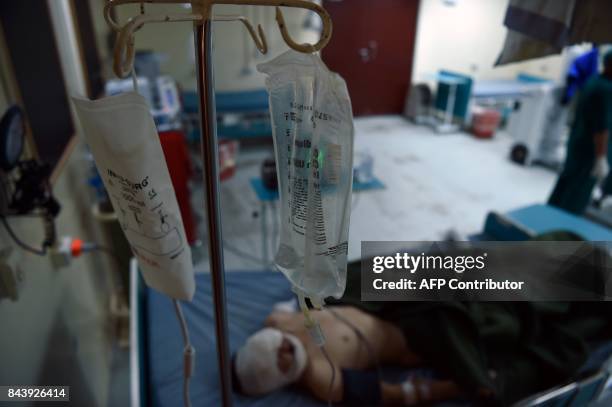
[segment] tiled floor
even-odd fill
[[[463,133],[441,135],[433,133],[429,128],[414,125],[397,116],[356,119],[355,152],[367,151],[374,157],[374,174],[386,185],[386,189],[354,193],[349,242],[349,258],[354,261],[360,257],[360,242],[364,240],[399,240],[416,241],[442,239],[451,229],[463,236],[480,231],[487,213],[492,210],[503,212],[521,206],[546,200],[556,179],[556,173],[540,167],[523,167],[510,162],[507,158],[512,141],[502,134],[491,140],[481,140]],[[278,239],[277,210],[268,206],[265,230],[267,235],[268,255],[264,262],[261,204],[250,185],[250,179],[259,175],[261,160],[274,154],[271,146],[240,150],[237,174],[221,184],[221,201],[226,270],[257,270],[269,267]],[[204,238],[204,244],[196,262],[197,270],[208,270],[208,260],[205,252],[206,226],[200,221],[198,234]],[[193,196],[194,207],[199,217],[203,216],[201,186],[195,186]]]

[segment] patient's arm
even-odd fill
[[[325,358],[317,358],[312,360],[305,373],[302,379],[302,385],[316,398],[323,401],[327,401],[329,396],[329,389],[332,372],[329,364]],[[383,382],[381,386],[383,404],[388,405],[394,405],[403,404],[404,398],[400,384],[390,384]],[[333,386],[331,394],[331,401],[335,403],[342,401],[343,395],[343,379],[340,369],[334,365],[335,374]]]
[[[325,401],[327,401],[329,396],[329,387],[332,376],[332,371],[328,362],[325,358],[321,357],[322,358],[312,358],[302,378],[302,383],[307,390],[318,399]],[[343,394],[343,389],[342,376],[339,368],[334,365],[335,376],[333,386],[331,393],[331,402],[338,402],[342,400]]]
[[[382,397],[382,401],[384,405],[403,405],[410,406],[453,400],[458,398],[464,396],[463,392],[454,382],[447,380],[418,380],[417,386],[420,387],[409,401],[408,401],[400,384],[381,383]]]
[[[307,368],[302,378],[301,383],[313,396],[322,401],[327,401],[329,396],[329,387],[332,374],[332,371],[326,359],[322,357],[313,359]],[[464,395],[462,391],[454,382],[447,380],[424,380],[422,379],[417,382],[416,386],[420,388],[416,397],[416,404],[449,400],[455,399]],[[400,405],[405,404],[405,397],[401,385],[381,382],[382,401],[384,405]],[[334,365],[335,375],[331,396],[331,401],[336,403],[342,401],[343,395],[343,381],[340,369]],[[425,386],[426,391],[421,391],[425,389],[421,386]]]

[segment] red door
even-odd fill
[[[322,58],[331,70],[337,72],[346,80],[351,98],[354,115],[393,114],[402,112],[411,75],[419,0],[354,0],[332,1],[324,0],[324,6],[333,19],[333,34],[328,46],[322,50]]]

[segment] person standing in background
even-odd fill
[[[604,69],[602,73],[590,79],[584,87],[579,96],[575,117],[568,143],[566,160],[563,170],[549,199],[549,204],[580,216],[585,211],[590,201],[594,186],[607,178],[609,172],[608,149],[608,140],[612,127],[612,51],[608,51],[603,59]]]

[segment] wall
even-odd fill
[[[446,6],[442,0],[421,0],[418,23],[415,53],[415,64],[413,72],[413,82],[428,81],[428,75],[434,74],[443,68],[471,75],[477,79],[512,78],[518,73],[523,72],[556,80],[561,78],[565,64],[563,56],[554,56],[498,67],[493,66],[502,48],[507,30],[503,24],[503,20],[509,0],[456,0],[455,6]]]
[[[68,267],[60,268],[54,266],[48,256],[42,257],[25,252],[15,245],[6,231],[0,225],[0,249],[12,247],[11,263],[18,264],[23,273],[24,279],[17,301],[6,298],[0,299],[0,385],[57,384],[71,385],[71,400],[75,405],[107,406],[114,343],[108,312],[110,295],[115,284],[110,272],[114,264],[102,254],[88,254],[76,260]],[[53,186],[55,196],[62,205],[62,210],[56,222],[58,236],[77,236],[85,240],[103,243],[105,237],[91,214],[86,178],[88,165],[83,145],[79,143]],[[43,235],[42,223],[38,218],[10,218],[10,224],[19,238],[34,246],[39,246]],[[12,81],[4,48],[0,45],[0,116],[10,103],[15,103],[19,98],[13,89],[8,89]],[[75,78],[69,76],[64,78],[71,87]]]
[[[4,229],[0,229],[0,247],[12,246],[15,257],[14,261],[23,271],[25,279],[17,301],[0,298],[0,358],[2,365],[0,372],[0,384],[66,384],[80,387],[71,389],[76,393],[73,400],[81,405],[106,405],[110,375],[112,345],[107,311],[111,285],[108,264],[98,253],[76,260],[67,268],[58,268],[53,266],[48,256],[41,257],[22,251],[13,243]],[[62,203],[62,211],[56,222],[59,236],[68,235],[98,241],[102,240],[90,215],[86,194],[85,181],[79,154],[75,153],[54,186],[55,197]],[[42,239],[42,222],[35,218],[17,218],[10,220],[15,233],[28,244],[39,246]]]
[[[239,22],[215,22],[213,26],[214,69],[216,89],[223,91],[253,89],[264,87],[264,76],[258,73],[255,68],[256,64],[270,59],[288,49],[281,37],[274,16],[274,7],[249,7],[225,5],[217,5],[213,10],[215,15],[242,15],[249,18],[255,27],[259,22],[265,31],[269,49],[268,54],[264,56],[255,51],[254,45],[244,26]],[[162,55],[161,69],[163,73],[171,75],[186,89],[196,89],[196,78],[192,23],[167,23],[165,24],[149,24],[139,31],[136,37],[136,50],[154,50]],[[283,8],[285,18],[289,32],[297,42],[317,42],[317,33],[301,28],[308,11]],[[189,12],[184,8],[177,6],[147,5],[147,12]],[[139,12],[137,6],[125,5],[117,8],[119,20],[123,21]],[[101,15],[94,18],[102,19]],[[245,40],[247,49],[245,53]]]

